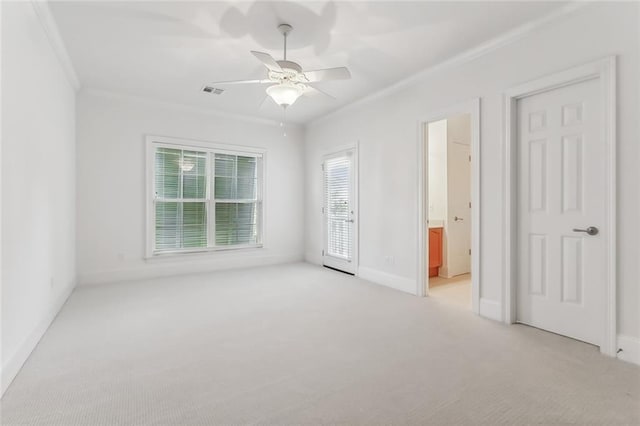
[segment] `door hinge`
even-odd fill
[[[321,170],[324,171],[324,164],[321,164]]]
[[[471,162],[471,155],[468,156],[469,162]]]
[[[468,250],[469,255],[471,255],[471,249]]]
[[[321,210],[321,211],[324,215],[325,211],[325,207],[322,207]]]
[[[325,254],[325,252],[323,249],[322,251],[322,256],[326,255]]]
[[[467,203],[469,204],[469,208],[471,208],[471,202]]]

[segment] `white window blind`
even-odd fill
[[[258,214],[261,209],[257,196],[258,176],[258,158],[223,154],[215,154],[215,200],[215,245],[229,245],[256,244],[258,240]]]
[[[351,160],[345,156],[326,160],[324,167],[325,189],[325,205],[327,220],[327,245],[328,255],[348,260],[352,259],[352,239],[353,225],[350,202],[351,176]]]
[[[207,247],[207,228],[206,163],[207,153],[166,148],[158,148],[155,155],[155,200],[155,237],[157,250],[172,250],[184,248]]]
[[[154,228],[152,245],[154,254],[179,251],[199,251],[208,249],[253,247],[261,245],[262,183],[262,155],[254,153],[232,153],[200,148],[173,147],[163,144],[152,144],[154,164],[152,201],[153,223]]]

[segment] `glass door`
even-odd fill
[[[351,274],[355,274],[354,250],[355,228],[355,209],[354,196],[355,188],[354,165],[354,150],[350,149],[325,157],[323,164],[324,198],[324,236],[323,265]]]

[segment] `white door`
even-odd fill
[[[355,189],[355,150],[347,150],[326,157],[323,162],[324,188],[324,238],[323,265],[352,274],[356,273],[354,260],[355,244],[355,214],[356,204],[354,199]]]
[[[453,142],[448,145],[448,202],[447,229],[448,275],[453,276],[471,272],[471,194],[471,179],[470,146]]]
[[[603,232],[606,222],[606,147],[602,137],[602,101],[597,80],[590,80],[527,97],[518,101],[518,254],[517,321],[597,345],[602,345],[605,324],[607,236]]]

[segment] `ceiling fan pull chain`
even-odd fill
[[[287,136],[286,129],[286,111],[287,109],[285,105],[283,108],[283,120],[282,124],[283,130],[283,136],[285,137]]]

